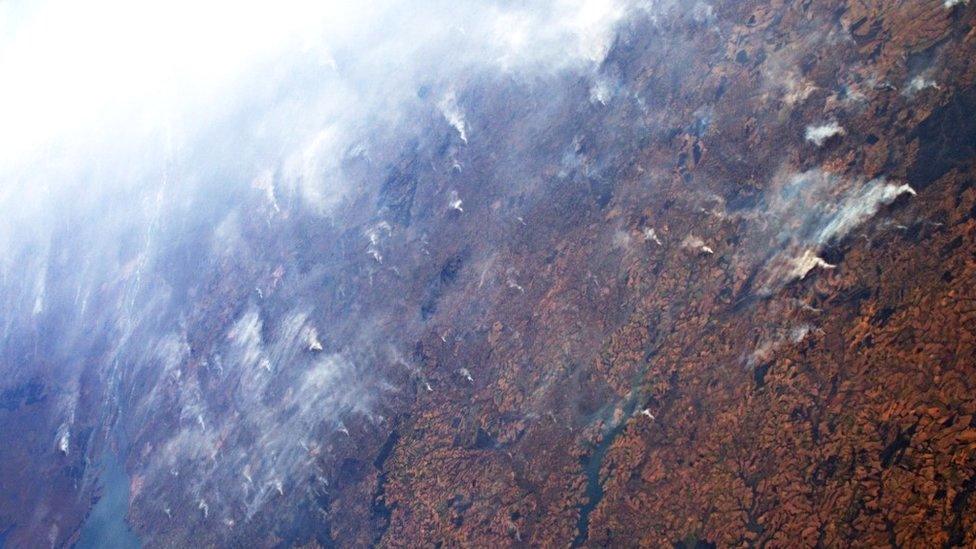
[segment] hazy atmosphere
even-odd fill
[[[976,540],[976,332],[972,304],[976,302],[976,4],[933,0],[798,3],[644,0],[412,2],[7,1],[0,7],[0,547],[675,546],[964,546]]]

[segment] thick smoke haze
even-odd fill
[[[322,442],[357,428],[349,421],[381,422],[383,409],[375,401],[398,391],[374,365],[387,362],[415,377],[416,371],[377,320],[361,319],[343,327],[323,325],[314,296],[330,290],[321,269],[298,275],[266,247],[287,238],[290,219],[306,219],[339,234],[348,229],[361,231],[365,250],[379,266],[392,229],[365,206],[403,150],[434,133],[454,137],[456,150],[480,143],[479,128],[469,120],[465,94],[476,81],[507,81],[560,96],[564,80],[584,78],[603,102],[610,92],[597,70],[613,43],[615,25],[638,6],[612,0],[577,2],[282,2],[99,2],[0,3],[0,180],[0,332],[4,373],[13,387],[48,378],[54,401],[36,421],[39,453],[56,452],[84,466],[74,486],[83,495],[99,484],[100,464],[107,452],[133,458],[131,499],[162,516],[195,520],[247,521],[273,497],[326,489],[327,479],[313,480]],[[52,544],[63,538],[57,510],[34,512],[29,528],[47,530]],[[439,206],[464,212],[463,200],[452,190]],[[215,287],[230,302],[200,305]],[[211,341],[199,333],[203,324],[222,327]],[[318,243],[299,240],[288,244],[313,248]]]
[[[353,8],[346,3],[290,2],[273,6],[260,3],[182,2],[159,5],[126,2],[3,4],[0,68],[5,84],[0,92],[0,172],[5,183],[0,191],[0,244],[4,247],[3,282],[19,288],[4,295],[19,302],[4,307],[7,331],[15,319],[23,323],[60,303],[56,291],[69,295],[79,314],[88,314],[87,300],[96,287],[135,271],[129,293],[139,293],[140,276],[151,270],[162,246],[172,245],[194,227],[225,222],[242,196],[257,188],[277,213],[287,204],[327,216],[371,182],[345,170],[353,158],[381,165],[390,145],[405,144],[435,111],[466,140],[478,135],[467,127],[456,91],[481,74],[504,74],[527,80],[545,79],[563,71],[593,72],[610,46],[613,24],[623,16],[627,6],[596,0],[592,2],[520,5],[440,2],[412,5],[383,1]],[[131,295],[126,307],[146,305]],[[56,262],[66,270],[55,275]]]
[[[291,200],[325,215],[367,183],[343,171],[347,160],[364,157],[374,164],[382,162],[386,144],[402,144],[424,127],[424,117],[435,109],[468,140],[463,111],[456,92],[472,79],[492,73],[528,80],[544,79],[563,71],[593,72],[611,45],[613,27],[628,7],[606,0],[583,2],[515,4],[432,2],[419,5],[380,1],[353,8],[342,2],[287,2],[273,6],[260,3],[180,2],[163,5],[108,1],[77,5],[63,2],[3,3],[0,68],[5,84],[0,92],[0,173],[3,177],[0,206],[5,214],[0,238],[7,251],[43,239],[75,214],[83,222],[101,215],[96,239],[105,245],[175,218],[162,211],[193,195],[200,201],[192,210],[218,209],[215,203],[250,185],[259,187],[276,207]]]

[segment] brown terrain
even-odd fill
[[[451,388],[420,396],[397,421],[394,439],[363,480],[337,498],[332,509],[368,512],[354,502],[369,493],[390,518],[377,534],[380,545],[509,546],[732,546],[973,546],[976,542],[976,178],[973,161],[976,138],[976,14],[971,7],[946,8],[941,1],[857,1],[846,2],[725,2],[715,8],[724,32],[711,33],[685,18],[619,45],[610,57],[652,103],[638,116],[660,131],[641,140],[633,157],[618,158],[608,204],[579,215],[571,195],[533,206],[494,260],[511,270],[521,288],[443,304],[415,348],[425,376]],[[760,291],[767,244],[755,219],[785,173],[819,168],[844,179],[907,182],[918,192],[882,207],[876,217],[822,252],[834,267]],[[818,148],[803,139],[805,125],[838,119],[847,132]],[[492,225],[493,205],[471,215],[483,216],[456,230],[470,237]],[[906,95],[905,85],[929,65],[937,85]],[[370,542],[366,532],[336,525],[336,534],[353,544]],[[681,246],[687,234],[699,234],[714,254]],[[587,121],[579,126],[611,131],[621,120]],[[469,277],[459,295],[477,295],[478,276]],[[705,105],[711,121],[706,130],[694,126]],[[460,366],[474,374],[470,383],[457,379]],[[654,228],[662,244],[644,237],[644,228]]]

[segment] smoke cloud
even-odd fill
[[[51,0],[0,4],[0,228],[0,340],[4,373],[13,386],[41,376],[59,398],[38,422],[50,451],[82,463],[95,463],[112,447],[130,456],[134,503],[186,520],[246,521],[274,498],[306,492],[324,441],[381,420],[383,396],[396,392],[374,365],[396,363],[397,349],[375,351],[387,333],[351,312],[348,324],[328,326],[316,300],[326,267],[292,268],[301,252],[286,234],[293,219],[316,219],[326,239],[356,226],[364,236],[362,250],[382,266],[384,245],[394,229],[372,222],[362,200],[376,191],[399,154],[431,129],[455,137],[454,150],[479,146],[479,126],[471,119],[468,90],[480,80],[510,81],[541,88],[568,76],[587,80],[601,90],[598,69],[613,44],[616,25],[642,5],[626,0],[528,2],[349,2],[293,0],[278,3],[180,0],[164,3],[99,0],[83,4]],[[453,191],[437,207],[463,214],[462,198]],[[82,491],[97,485],[98,469],[84,468]],[[334,300],[348,299],[357,288],[329,287]],[[32,516],[37,529],[51,519],[42,513]]]

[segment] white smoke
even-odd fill
[[[439,108],[464,141],[472,131],[465,119],[464,86],[482,74],[536,81],[572,70],[592,79],[612,44],[615,25],[635,7],[636,0],[562,0],[517,4],[487,1],[411,3],[383,0],[354,4],[337,1],[286,0],[274,3],[221,0],[166,2],[95,0],[83,5],[65,0],[0,2],[0,207],[0,282],[7,281],[0,326],[8,336],[13,325],[49,310],[52,298],[47,267],[52,239],[63,232],[79,261],[71,275],[56,282],[71,287],[79,309],[90,315],[89,299],[108,279],[128,289],[131,304],[144,291],[157,260],[158,248],[180,228],[208,216],[234,216],[234,211],[219,213],[252,186],[265,195],[272,216],[298,206],[328,216],[353,199],[366,183],[348,172],[351,162],[381,166],[408,141],[426,111]]]
[[[277,3],[179,0],[161,4],[142,1],[98,0],[81,5],[63,0],[36,3],[4,3],[0,15],[8,28],[0,37],[0,71],[6,84],[0,90],[0,171],[23,165],[25,158],[42,159],[89,142],[114,147],[122,137],[144,139],[161,131],[191,132],[280,84],[297,62],[317,69],[321,81],[298,104],[282,105],[273,113],[315,140],[322,129],[339,125],[343,137],[369,113],[385,112],[387,120],[396,120],[400,106],[424,83],[452,82],[480,69],[534,73],[585,67],[602,61],[611,44],[613,27],[632,7],[623,0],[556,1],[515,4],[433,1],[420,4],[383,0],[353,4],[337,1],[285,0]]]
[[[768,197],[763,212],[754,219],[771,240],[770,244],[777,252],[767,265],[767,273],[771,278],[767,287],[786,281],[806,277],[814,268],[831,269],[836,267],[819,256],[821,250],[833,242],[841,240],[876,214],[884,206],[890,204],[902,194],[915,195],[915,191],[907,184],[892,184],[881,178],[866,181],[856,178],[846,178],[818,169],[814,169],[803,173],[781,174],[775,178],[773,190]]]
[[[443,98],[438,105],[445,118],[457,132],[460,138],[464,143],[468,143],[465,118],[457,103],[455,92],[451,89]]]
[[[704,240],[697,236],[689,234],[685,238],[681,243],[681,246],[686,249],[697,251],[708,255],[714,254],[714,250],[704,242]]]
[[[790,278],[796,278],[803,279],[814,269],[818,268],[825,269],[832,269],[837,266],[830,264],[810,250],[806,250],[803,255],[793,260],[793,269],[790,273]]]
[[[379,174],[433,118],[470,147],[477,146],[476,105],[466,93],[476,81],[496,79],[545,85],[568,75],[592,84],[614,41],[615,26],[637,6],[633,0],[423,2],[285,0],[273,3],[223,0],[123,1],[16,0],[0,3],[0,329],[0,348],[36,342],[41,360],[14,373],[23,377],[47,363],[67,371],[56,379],[86,380],[99,409],[59,414],[43,435],[64,457],[93,463],[100,455],[79,455],[81,425],[111,423],[122,406],[136,458],[126,466],[146,481],[135,501],[171,516],[243,521],[275,497],[292,497],[330,435],[377,422],[373,402],[390,389],[375,375],[362,374],[372,357],[335,344],[310,317],[316,305],[301,297],[263,305],[307,280],[260,255],[269,242],[255,242],[253,226],[268,227],[267,240],[274,240],[274,222],[315,213],[340,226],[355,209],[346,207],[379,183],[362,175],[364,164]],[[378,262],[392,228],[376,224],[364,247]],[[463,202],[455,192],[446,205],[460,214]],[[221,329],[218,335],[193,333],[203,325]],[[512,275],[508,287],[525,292]],[[207,297],[232,302],[210,306]],[[360,347],[374,347],[366,333]],[[467,196],[469,214],[478,202]],[[275,318],[267,310],[287,311]]]
[[[805,136],[806,140],[812,142],[818,147],[822,146],[826,141],[835,136],[840,135],[845,135],[846,131],[836,122],[830,122],[830,123],[818,126],[808,126],[805,131]]]
[[[344,430],[344,421],[358,416],[372,422],[371,403],[385,391],[383,383],[359,375],[353,358],[341,353],[323,353],[309,349],[308,338],[313,329],[305,313],[292,312],[269,332],[257,308],[247,309],[226,333],[221,363],[234,366],[216,372],[222,378],[222,386],[230,389],[230,409],[209,404],[196,373],[176,380],[181,428],[165,436],[158,450],[153,452],[143,467],[150,486],[145,497],[162,497],[166,476],[178,475],[190,499],[206,495],[210,513],[231,520],[247,520],[272,497],[283,495],[290,483],[301,482],[312,470],[322,436]],[[166,404],[158,393],[148,396],[140,408],[150,414]],[[247,446],[227,445],[226,440],[250,439]],[[283,384],[288,389],[277,395]],[[243,476],[244,483],[232,482]]]

